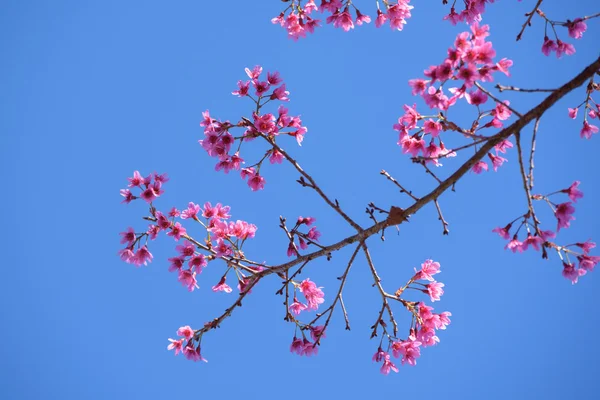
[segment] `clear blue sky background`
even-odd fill
[[[268,398],[360,398],[383,396],[468,398],[594,398],[600,346],[595,337],[600,326],[597,273],[588,274],[574,287],[560,275],[561,265],[553,253],[547,262],[534,253],[513,256],[491,229],[522,213],[525,205],[514,150],[501,172],[468,176],[440,200],[452,234],[443,238],[434,208],[426,207],[395,235],[390,229],[385,245],[372,238],[372,253],[387,288],[397,287],[426,257],[441,261],[446,293],[435,309],[453,312],[452,326],[440,334],[441,344],[425,349],[416,367],[402,366],[400,373],[385,377],[370,359],[378,344],[367,339],[380,302],[362,257],[351,274],[346,297],[353,329],[347,333],[337,313],[317,358],[304,359],[288,352],[294,329],[282,321],[283,311],[275,280],[258,287],[231,319],[205,337],[203,352],[209,364],[194,364],[165,350],[180,325],[197,327],[222,311],[234,297],[209,291],[222,269],[215,263],[200,278],[201,289],[189,294],[166,269],[175,251],[171,238],[153,243],[154,263],[140,270],[118,261],[119,233],[128,226],[145,227],[142,204],[121,205],[119,191],[134,170],[168,172],[171,178],[158,207],[220,201],[231,205],[234,217],[256,223],[260,230],[246,252],[250,258],[276,263],[286,260],[285,239],[277,228],[279,216],[315,215],[325,244],[352,232],[308,190],[296,185],[297,174],[288,166],[266,168],[267,189],[253,194],[237,176],[214,173],[213,162],[196,143],[202,136],[198,123],[205,108],[223,119],[237,120],[251,105],[230,95],[245,67],[260,64],[283,75],[291,92],[290,113],[300,113],[309,130],[302,149],[290,142],[285,145],[343,207],[365,225],[369,223],[363,209],[371,200],[384,207],[409,203],[377,174],[383,167],[421,195],[435,183],[401,153],[392,127],[404,103],[413,103],[407,79],[421,76],[423,69],[442,60],[455,35],[466,28],[440,21],[448,9],[439,2],[416,1],[413,16],[403,33],[366,26],[347,34],[328,26],[296,44],[269,20],[280,12],[284,3],[264,0],[259,2],[157,1],[4,1],[0,7],[0,108],[3,232],[2,240],[0,397],[6,399],[86,399],[177,398],[181,396]],[[577,220],[561,236],[565,243],[599,236],[598,138],[579,140],[580,121],[568,120],[566,108],[582,101],[582,88],[557,105],[541,122],[535,191],[548,192],[581,180],[585,198],[577,204]],[[533,2],[505,0],[490,6],[486,17],[498,55],[514,59],[513,78],[499,77],[501,83],[532,87],[557,87],[598,56],[599,25],[593,21],[574,55],[560,60],[540,54],[543,27],[537,19],[518,45],[513,40]],[[306,273],[324,287],[328,301],[349,255],[345,250],[329,261],[316,261]],[[544,11],[554,17],[572,18],[599,11],[595,1],[544,3]],[[535,95],[507,96],[523,111],[540,99]],[[374,16],[373,3],[365,1],[362,10]],[[542,221],[552,227],[555,218],[545,213]],[[457,160],[447,163],[442,174],[459,165]],[[399,309],[400,323],[409,324]]]

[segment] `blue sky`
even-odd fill
[[[165,2],[5,1],[0,14],[1,83],[0,162],[4,175],[2,259],[0,396],[9,399],[173,398],[192,395],[259,398],[347,397],[424,395],[470,398],[593,398],[600,346],[594,335],[600,326],[597,273],[588,274],[574,287],[560,275],[561,265],[553,253],[547,262],[534,253],[515,255],[503,250],[504,242],[490,231],[523,212],[525,206],[514,150],[500,172],[468,176],[440,199],[451,233],[443,237],[434,207],[426,207],[382,244],[375,237],[369,242],[375,262],[388,288],[408,279],[413,268],[429,257],[441,262],[446,293],[435,309],[452,311],[452,325],[440,334],[441,344],[424,350],[416,367],[403,366],[398,374],[383,377],[371,359],[378,343],[367,340],[380,303],[363,258],[358,261],[349,279],[345,297],[353,331],[344,331],[342,318],[337,313],[317,358],[301,358],[288,352],[294,329],[285,323],[276,279],[257,287],[238,312],[204,339],[203,352],[209,364],[195,364],[166,351],[167,341],[181,325],[200,326],[223,311],[234,297],[210,292],[222,269],[216,265],[201,276],[199,290],[189,294],[167,270],[167,259],[175,254],[173,240],[165,237],[153,244],[154,262],[140,270],[118,260],[119,232],[130,226],[143,229],[143,204],[121,205],[119,193],[134,170],[167,172],[171,179],[157,205],[164,209],[209,201],[230,204],[233,216],[257,224],[259,229],[246,255],[275,264],[286,260],[286,241],[277,227],[279,217],[316,216],[323,243],[333,243],[352,231],[310,191],[299,187],[291,166],[268,167],[266,190],[253,194],[238,176],[213,172],[214,163],[196,143],[203,135],[198,125],[203,110],[232,121],[249,114],[250,103],[230,95],[245,68],[258,64],[281,73],[291,94],[290,113],[300,114],[309,131],[301,149],[290,141],[284,145],[330,194],[363,225],[370,224],[363,208],[372,201],[383,207],[409,205],[378,173],[384,168],[417,193],[426,193],[435,183],[401,153],[393,126],[404,104],[415,101],[406,80],[421,76],[423,69],[441,62],[455,35],[466,28],[440,21],[447,9],[438,1],[430,6],[416,0],[413,15],[403,33],[364,26],[348,34],[328,26],[296,44],[269,21],[283,9],[281,1]],[[559,103],[542,119],[536,165],[536,192],[551,192],[581,179],[585,197],[577,203],[576,221],[560,235],[566,243],[600,237],[599,197],[596,137],[589,141],[579,139],[580,120],[570,121],[565,110],[584,99],[581,88]],[[500,83],[526,87],[557,87],[597,57],[598,23],[592,21],[574,56],[558,60],[541,55],[543,27],[537,20],[518,45],[513,41],[534,1],[503,0],[490,6],[486,18],[498,56],[514,59],[513,78],[498,77]],[[349,254],[342,250],[331,261],[317,260],[305,274],[323,287],[329,301]],[[599,11],[592,0],[571,2],[568,10],[550,1],[543,10],[552,16],[571,18]],[[540,95],[506,95],[513,105],[524,111],[541,99]],[[372,3],[364,0],[361,10],[374,16]],[[461,161],[453,160],[441,173],[449,173]],[[548,212],[540,218],[549,225],[556,223]]]

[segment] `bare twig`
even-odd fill
[[[521,29],[519,33],[516,38],[516,42],[517,41],[521,40],[523,34],[527,26],[529,26],[531,22],[531,19],[538,9],[543,1],[544,0],[538,0],[536,4],[531,12],[526,14],[527,18],[528,17],[524,24],[523,24]]]
[[[413,196],[412,191],[406,189],[394,178],[386,171],[385,170],[381,170],[380,174],[384,176],[389,180],[395,184],[400,190],[401,193],[405,193],[409,196],[416,201],[420,199],[414,195]]]
[[[546,92],[553,92],[557,90],[558,89],[528,89],[520,88],[512,86],[505,86],[498,84],[494,87],[497,89],[501,92],[506,90],[509,91],[513,91],[529,93]]]
[[[494,100],[496,103],[501,104],[507,108],[519,117],[522,117],[522,114],[520,113],[508,104],[504,102],[497,98],[492,94],[480,85],[479,83],[475,82],[475,86],[477,87],[484,93]]]
[[[449,225],[445,219],[444,219],[440,206],[438,202],[438,199],[435,199],[434,202],[435,205],[437,210],[439,219],[442,223],[443,227],[443,235],[448,235],[449,233],[449,228],[448,230]]]

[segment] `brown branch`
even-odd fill
[[[397,336],[398,328],[397,324],[393,315],[391,308],[387,299],[390,295],[386,292],[381,284],[381,280],[378,274],[371,257],[368,248],[364,242],[362,242],[363,253],[364,252],[370,269],[374,279],[374,283],[377,287],[381,295],[383,304],[383,308],[387,309],[390,320],[392,323],[394,328],[393,331],[395,336]],[[379,321],[381,319],[382,313],[380,313]],[[375,326],[378,324],[376,322]]]
[[[448,228],[449,224],[448,223],[444,218],[440,207],[438,201],[438,199],[435,199],[434,202],[435,205],[438,213],[438,219],[442,222],[443,228],[443,235],[447,235],[449,234],[449,230]]]
[[[529,187],[529,191],[533,190],[534,182],[534,177],[533,173],[534,167],[534,155],[536,148],[536,139],[538,128],[539,128],[540,118],[538,118],[535,123],[533,131],[531,146],[529,161],[529,171],[528,175]]]
[[[532,11],[525,15],[528,17],[524,24],[522,26],[521,30],[518,35],[517,34],[516,41],[522,40],[521,39],[523,34],[527,26],[530,26],[531,20],[533,16],[536,12],[540,6],[543,1],[544,0],[538,0]]]
[[[522,114],[520,113],[508,104],[504,103],[504,102],[497,98],[492,94],[480,85],[479,83],[475,82],[475,86],[477,87],[484,93],[494,100],[497,104],[501,104],[507,108],[519,117],[522,117]]]
[[[400,189],[400,193],[405,193],[409,196],[415,201],[419,200],[419,198],[413,195],[411,191],[406,189],[394,178],[386,171],[385,170],[381,170],[380,174],[384,176],[390,181],[392,182]]]
[[[558,89],[528,89],[520,88],[512,86],[505,86],[498,84],[494,87],[497,89],[501,92],[506,90],[511,91],[524,92],[528,93],[545,92],[554,92]]]

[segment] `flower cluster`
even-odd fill
[[[189,326],[185,326],[178,329],[177,334],[181,338],[176,340],[169,338],[170,343],[167,348],[169,350],[174,350],[174,354],[178,355],[181,351],[188,360],[195,361],[200,361],[209,362],[202,357],[199,339],[196,339],[194,330]]]
[[[452,5],[449,14],[443,18],[449,21],[452,25],[456,25],[459,22],[466,22],[467,24],[471,24],[481,22],[483,13],[485,12],[486,3],[493,3],[494,0],[463,0],[464,9],[457,13],[456,10],[456,0]],[[447,0],[443,0],[443,4],[447,4]]]
[[[120,193],[125,199],[121,202],[128,204],[132,201],[141,198],[150,203],[162,194],[163,194],[162,185],[169,180],[166,174],[161,174],[155,173],[151,174],[146,177],[142,176],[139,171],[134,171],[133,176],[134,177],[128,178],[129,183],[127,189],[121,189]],[[139,190],[139,194],[137,196],[131,191],[137,188]]]
[[[214,169],[228,174],[231,170],[240,171],[241,179],[247,179],[248,186],[254,191],[263,190],[265,183],[265,179],[260,173],[261,166],[267,158],[271,164],[281,164],[284,158],[284,154],[280,150],[276,143],[276,138],[282,135],[294,137],[300,146],[308,129],[303,126],[299,116],[291,116],[283,105],[279,106],[276,114],[270,113],[261,114],[261,109],[268,103],[272,101],[289,101],[289,93],[278,72],[268,72],[265,78],[261,78],[263,68],[256,65],[252,70],[246,67],[245,71],[250,79],[246,81],[238,81],[238,89],[231,93],[236,96],[249,98],[254,102],[255,108],[250,119],[244,117],[236,124],[212,118],[208,110],[203,113],[203,120],[199,123],[204,129],[205,138],[199,141],[200,145],[210,156],[219,159]],[[242,144],[253,140],[261,136],[268,142],[270,147],[258,162],[250,166],[241,168],[245,162],[240,153]],[[237,137],[233,136],[229,131],[237,128],[245,129],[243,133]]]
[[[445,330],[450,323],[451,312],[433,313],[433,308],[422,302],[414,302],[402,301],[406,308],[413,314],[413,318],[407,339],[392,338],[388,333],[389,343],[385,352],[380,344],[372,359],[376,362],[382,362],[380,372],[386,375],[391,371],[397,372],[399,371],[390,356],[390,349],[393,357],[400,359],[401,364],[416,365],[416,360],[421,356],[421,347],[430,347],[440,342],[436,330]],[[435,281],[432,276],[440,272],[440,264],[431,260],[426,260],[421,266],[420,270],[415,270],[415,274],[404,287],[400,288],[396,293],[397,298],[407,289],[415,289],[429,295],[432,302],[439,301],[443,292],[442,288],[444,284]],[[417,281],[420,280],[429,281],[425,284]]]
[[[294,337],[290,346],[290,352],[297,354],[297,355],[310,357],[310,356],[318,354],[318,348],[317,341],[326,336],[324,332],[325,326],[310,326],[309,328],[311,337],[313,341],[308,340],[303,332],[303,338]]]
[[[303,233],[299,229],[304,226],[310,226],[315,222],[315,218],[311,217],[304,217],[300,216],[292,229],[288,231],[289,242],[287,252],[288,257],[300,256],[298,248],[302,250],[307,249],[309,245],[313,244],[316,245],[319,240],[321,233],[317,230],[316,226],[311,227],[307,232]],[[282,223],[282,228],[283,227],[283,220]]]
[[[489,137],[481,134],[482,130],[488,128],[501,128],[506,120],[510,118],[512,113],[508,101],[501,102],[497,101],[492,109],[481,109],[488,102],[488,95],[480,89],[477,81],[485,82],[493,80],[493,73],[500,72],[509,75],[508,69],[513,62],[505,58],[497,62],[492,61],[496,54],[491,42],[485,41],[489,33],[488,25],[480,26],[476,23],[471,26],[471,32],[464,32],[458,35],[452,47],[448,49],[447,58],[439,65],[435,65],[424,71],[426,79],[413,79],[409,81],[413,95],[421,95],[423,99],[430,109],[438,109],[443,112],[433,115],[423,115],[417,111],[416,104],[412,106],[404,105],[405,112],[393,127],[399,134],[398,145],[402,147],[403,153],[410,153],[415,161],[440,165],[439,159],[456,156],[456,152],[445,147],[440,134],[446,131],[455,131],[472,140],[471,144],[460,148],[476,147],[477,143],[484,141]],[[448,118],[446,111],[462,98],[477,109],[477,117],[468,129],[461,128]],[[507,139],[495,147],[495,154],[489,153],[488,156],[495,171],[507,160],[498,153],[504,153],[513,146]],[[473,168],[474,172],[479,173],[489,168],[485,161],[479,161]],[[444,92],[444,86],[450,82],[460,82],[460,86],[446,89],[449,96]]]
[[[289,37],[295,40],[306,37],[307,33],[313,33],[315,28],[319,27],[320,20],[312,18],[311,14],[318,10],[322,13],[327,13],[326,23],[342,29],[347,32],[355,27],[371,22],[371,16],[361,13],[351,0],[322,0],[319,8],[313,0],[309,0],[302,6],[302,0],[291,0],[287,8],[270,21],[274,24],[278,24],[286,30]],[[409,5],[410,0],[398,0],[394,3],[390,1],[384,1],[385,11],[381,11],[378,2],[377,16],[375,20],[376,27],[381,27],[388,21],[392,29],[402,31],[407,19],[411,17],[410,10],[414,8]]]
[[[505,249],[521,253],[531,248],[539,252],[544,247],[555,249],[563,262],[563,276],[572,281],[573,284],[577,282],[579,277],[593,270],[596,264],[600,261],[600,257],[588,255],[590,251],[597,245],[591,241],[579,242],[563,246],[550,242],[550,240],[556,237],[561,228],[569,228],[571,221],[576,219],[573,215],[575,211],[573,204],[583,197],[583,193],[578,189],[580,182],[576,180],[570,187],[545,195],[532,195],[532,200],[544,201],[549,205],[557,221],[556,231],[550,230],[541,230],[535,216],[531,210],[510,222],[505,226],[494,228],[493,232],[498,233],[503,239],[508,240]],[[551,195],[566,194],[571,201],[556,204],[549,199]],[[579,261],[579,268],[569,261],[569,256],[575,256]],[[527,233],[524,239],[519,239],[519,232],[524,226]],[[519,219],[519,224],[511,236],[511,231]]]
[[[568,108],[568,114],[571,119],[577,119],[579,108],[583,107],[583,125],[580,131],[580,138],[590,139],[594,133],[595,134],[599,132],[599,128],[595,125],[589,123],[587,118],[594,119],[598,119],[600,114],[600,105],[593,100],[593,93],[600,90],[600,85],[594,82],[594,77],[592,77],[586,89],[586,96],[583,102],[572,108]]]
[[[581,18],[577,18],[573,21],[569,20],[565,22],[559,22],[548,19],[544,13],[538,10],[538,15],[545,20],[545,31],[544,38],[541,50],[544,55],[549,56],[553,51],[558,59],[565,55],[572,55],[576,52],[575,48],[572,44],[562,41],[559,37],[556,30],[556,26],[562,26],[567,28],[569,37],[576,39],[580,39],[583,37],[583,33],[587,30],[587,25]],[[550,39],[548,35],[548,25],[551,26],[554,36],[554,40]]]

